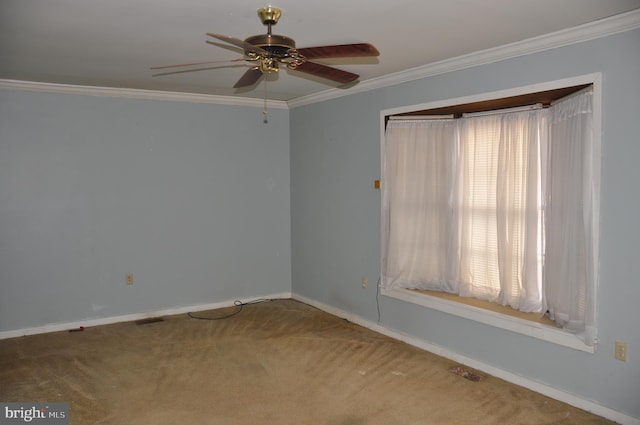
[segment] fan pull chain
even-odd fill
[[[267,114],[268,114],[267,103],[267,82],[268,80],[265,75],[264,82],[264,104],[262,114],[263,112],[264,118],[263,123],[266,124],[268,123]]]

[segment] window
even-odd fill
[[[402,117],[388,121],[383,142],[382,194],[383,198],[381,285],[385,290],[416,289],[439,291],[487,300],[525,312],[547,312],[559,326],[577,336],[588,347],[596,343],[595,292],[597,280],[597,223],[599,196],[599,148],[593,137],[592,91],[589,87],[544,109],[540,106],[464,115],[459,119]]]

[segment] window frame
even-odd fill
[[[462,303],[439,298],[407,289],[396,289],[390,290],[379,288],[381,295],[387,297],[433,309],[495,327],[589,353],[596,352],[597,344],[589,346],[570,332],[543,324],[507,315]],[[385,151],[385,136],[386,122],[390,116],[419,114],[421,111],[440,110],[460,105],[471,104],[482,102],[492,102],[500,99],[519,96],[582,85],[593,85],[593,136],[596,145],[601,145],[602,123],[602,73],[594,73],[547,82],[474,95],[388,109],[380,111],[380,148],[381,168],[383,163]],[[381,220],[381,231],[385,231]]]

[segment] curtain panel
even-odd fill
[[[567,330],[579,334],[588,345],[595,343],[595,295],[597,283],[599,177],[599,146],[595,146],[592,133],[591,92],[583,92],[560,102],[550,108],[443,120],[390,120],[386,128],[382,174],[381,285],[387,289],[403,288],[435,290],[488,300],[526,312],[549,312],[550,317]]]
[[[544,292],[550,317],[564,328],[580,335],[589,346],[597,343],[596,324],[596,292],[598,285],[599,208],[600,196],[600,148],[593,136],[592,92],[587,92],[560,102],[551,109],[550,140],[548,156],[546,205],[545,209],[546,237],[546,249],[544,279]]]

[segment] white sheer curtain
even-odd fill
[[[599,204],[600,190],[600,148],[593,136],[592,92],[588,91],[559,102],[552,108],[551,127],[551,139],[548,152],[547,191],[545,214],[546,229],[545,292],[546,300],[551,317],[561,326],[580,335],[589,346],[597,341],[595,293],[597,286]]]
[[[382,265],[382,283],[385,288],[408,288],[438,290],[492,301],[525,311],[541,311],[541,249],[542,244],[541,217],[540,152],[541,144],[546,143],[546,110],[453,120],[423,121],[390,121],[387,125],[385,163],[383,181],[383,231],[385,235]]]
[[[388,121],[383,158],[382,193],[383,202],[382,217],[381,284],[385,289],[406,288],[437,290],[489,300],[527,312],[549,312],[558,324],[583,336],[587,345],[595,342],[595,292],[597,276],[599,180],[599,146],[594,145],[592,134],[591,91],[570,98],[548,109],[504,113],[451,120]]]
[[[460,283],[459,295],[489,300],[527,312],[539,312],[543,310],[541,289],[542,281],[542,198],[540,153],[547,141],[547,110],[534,110],[524,112],[506,113],[462,119],[459,125],[460,153],[457,183],[453,191],[458,191],[455,214],[459,221],[459,258],[450,260],[458,262],[459,272],[456,278]]]
[[[384,245],[382,265],[383,285],[387,288],[414,288],[438,290],[457,293],[457,287],[450,285],[448,267],[452,267],[445,261],[451,247],[451,234],[453,226],[450,201],[455,169],[456,146],[454,142],[454,123],[450,120],[435,120],[431,121],[389,121],[386,137],[390,141],[386,146],[382,194],[384,199],[383,220]]]

